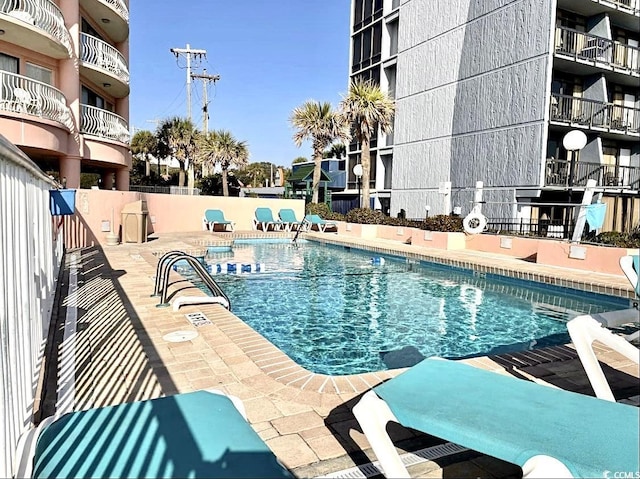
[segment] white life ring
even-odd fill
[[[487,218],[480,213],[472,212],[465,217],[463,221],[463,225],[464,231],[468,234],[478,234],[482,232],[486,228],[487,224]]]

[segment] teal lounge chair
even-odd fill
[[[639,471],[639,432],[640,408],[607,401],[480,369],[460,362],[431,358],[423,361],[364,395],[353,410],[387,477],[408,477],[408,473],[386,431],[386,423],[392,421],[523,467],[524,477],[606,477],[607,471]]]
[[[274,219],[271,209],[266,207],[260,207],[255,210],[254,229],[261,229],[264,231],[268,231],[270,227],[273,230],[280,230],[284,227],[284,223],[282,221]]]
[[[625,275],[635,290],[637,298],[640,298],[640,283],[639,279],[640,271],[640,255],[627,255],[620,258],[620,265]]]
[[[322,232],[326,232],[327,228],[331,228],[337,230],[337,224],[331,221],[327,221],[323,219],[318,215],[313,214],[309,214],[305,216],[306,221],[310,224],[311,230],[315,226],[318,231]]]
[[[286,230],[290,232],[294,229],[297,230],[302,226],[302,222],[298,221],[296,217],[295,213],[293,209],[280,209],[278,214],[280,219],[283,223]]]
[[[68,413],[40,428],[38,438],[31,438],[35,446],[32,462],[27,461],[27,469],[15,470],[16,477],[51,478],[92,477],[129,478],[152,477],[156,478],[219,477],[231,478],[246,477],[292,477],[245,419],[241,401],[216,391],[198,391],[156,399]]]
[[[231,221],[225,219],[224,214],[221,210],[217,209],[207,209],[205,213],[203,221],[208,226],[209,230],[213,232],[216,225],[222,225],[223,230],[226,230],[228,226],[231,232],[235,231],[234,230],[235,222]]]

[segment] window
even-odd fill
[[[26,76],[30,78],[47,84],[52,85],[52,71],[46,68],[27,62],[25,72]]]
[[[0,53],[0,70],[5,71],[12,73],[19,74],[19,59],[15,57],[2,53]]]
[[[104,40],[100,34],[99,34],[83,17],[81,26],[82,30],[82,33],[84,33],[92,36],[104,41]]]
[[[105,109],[105,100],[100,96],[91,90],[83,86],[82,85],[81,102],[82,104],[96,107],[101,109]]]

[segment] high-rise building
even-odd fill
[[[448,214],[457,207],[463,215],[471,211],[475,182],[484,182],[486,203],[482,209],[489,218],[563,218],[567,211],[559,204],[580,202],[587,180],[594,178],[607,206],[606,229],[627,230],[638,224],[640,213],[640,70],[639,66],[640,0],[352,0],[350,78],[365,77],[377,82],[397,101],[393,134],[377,134],[372,140],[372,188],[392,216],[404,209],[408,217],[425,217],[425,209],[432,214]],[[587,143],[580,151],[567,151],[563,145],[563,137],[572,129],[586,133]],[[349,144],[348,189],[354,189],[357,181],[351,169],[359,160],[359,144]]]
[[[67,187],[80,187],[80,172],[99,174],[98,181],[102,188],[128,190],[131,157],[129,147],[129,44],[129,12],[127,0],[1,0],[0,5],[0,133],[21,149],[45,171],[51,171]]]

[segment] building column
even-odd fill
[[[119,191],[129,191],[129,168],[121,168],[116,170],[115,175],[115,179],[116,189]]]
[[[78,156],[65,156],[59,160],[59,166],[60,182],[66,185],[67,188],[80,188],[81,158]]]
[[[114,181],[114,171],[112,170],[103,170],[101,176],[101,185],[102,189],[109,190],[113,189]]]

